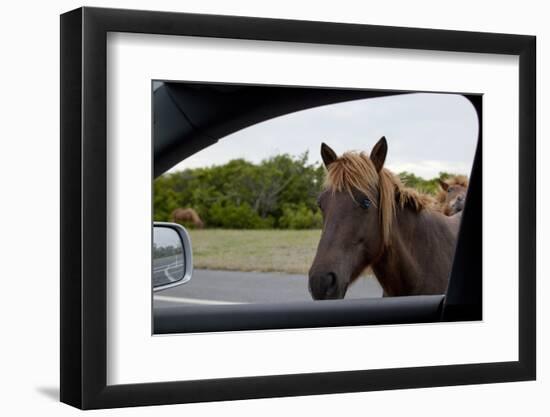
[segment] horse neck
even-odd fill
[[[440,213],[429,210],[422,210],[418,213],[408,208],[397,210],[390,237],[390,244],[383,251],[378,260],[373,263],[372,268],[384,291],[384,295],[395,296],[422,294],[433,294],[445,292],[453,256],[457,227],[454,226],[455,220],[451,220]]]

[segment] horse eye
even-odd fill
[[[371,203],[370,199],[366,198],[365,198],[361,200],[360,204],[362,208],[368,209],[370,207]]]

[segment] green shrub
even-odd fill
[[[189,169],[182,171],[164,174],[154,181],[154,220],[159,221],[169,221],[171,212],[178,207],[186,208],[191,207],[199,213],[207,228],[258,229],[264,228],[309,229],[322,227],[322,218],[316,203],[317,197],[321,191],[326,169],[321,163],[309,163],[306,153],[300,156],[277,155],[255,164],[243,159],[234,159],[222,165]],[[410,172],[400,172],[400,177],[406,185],[431,194],[435,194],[439,191],[438,177],[427,180]],[[443,179],[449,176],[449,173],[441,172],[439,177]]]
[[[216,227],[236,229],[256,229],[273,228],[274,224],[274,218],[269,216],[265,218],[260,217],[256,211],[247,203],[243,203],[238,205],[232,202],[216,202],[210,207],[207,220],[209,227]]]
[[[322,227],[322,216],[318,209],[314,211],[307,207],[303,202],[299,204],[287,204],[283,206],[283,213],[279,220],[279,227],[287,229],[316,229]]]

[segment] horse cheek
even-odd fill
[[[379,248],[379,231],[378,222],[372,220],[376,215],[371,213],[366,218],[363,214],[362,218],[356,220],[356,224],[361,226],[355,228],[355,233],[358,233],[353,250],[353,260],[351,263],[351,282],[355,281],[367,267],[369,267]]]
[[[364,252],[365,262],[370,265],[373,261],[375,257],[379,254],[383,245],[382,236],[382,231],[380,226],[379,217],[379,213],[377,210],[373,210],[368,214],[367,218],[365,230],[363,230],[363,239],[365,243],[364,248]]]

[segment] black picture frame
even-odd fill
[[[532,36],[272,19],[94,8],[81,8],[61,15],[61,306],[60,310],[61,324],[61,401],[79,408],[87,409],[333,393],[531,380],[536,378],[536,132],[535,128],[536,90],[536,38]],[[106,224],[107,154],[106,127],[106,38],[108,32],[122,32],[278,41],[514,55],[519,56],[519,293],[518,361],[489,363],[246,377],[154,383],[107,385],[107,311],[106,258],[107,228]],[[447,309],[448,320],[463,319],[475,310],[475,301],[455,304],[451,296],[446,302],[451,308]],[[471,283],[467,281],[454,294],[463,294]],[[481,187],[476,191],[481,199]]]

